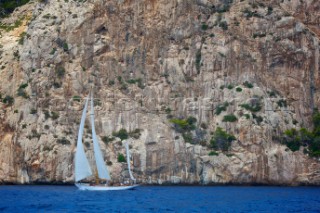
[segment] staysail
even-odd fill
[[[83,135],[85,121],[88,104],[88,102],[89,96],[86,100],[84,109],[83,110],[80,125],[78,134],[77,147],[75,159],[75,181],[77,182],[87,177],[92,175],[92,172],[87,158],[85,154],[84,148],[82,143],[82,139]]]
[[[91,94],[91,110],[90,114],[91,120],[92,134],[94,150],[94,154],[96,162],[98,173],[99,178],[104,179],[110,180],[111,179],[103,158],[102,155],[98,141],[95,130],[94,119],[94,109],[93,98]]]
[[[135,181],[136,180],[133,176],[131,170],[130,162],[130,158],[129,147],[127,142],[125,142],[126,151],[127,159],[128,168],[130,177],[131,180]]]

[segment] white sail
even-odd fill
[[[130,162],[130,158],[129,147],[127,142],[125,142],[126,151],[127,159],[128,168],[130,177],[131,180],[135,181],[136,180],[133,176],[131,170]]]
[[[78,135],[77,146],[75,158],[75,181],[77,182],[87,177],[92,175],[92,172],[87,158],[85,154],[84,148],[82,143],[82,139],[83,135],[85,121],[89,96],[86,100],[81,119]]]
[[[94,148],[94,152],[98,174],[99,178],[104,179],[110,180],[111,179],[107,168],[104,161],[98,141],[95,130],[94,119],[94,111],[93,98],[91,95],[91,114],[90,112],[92,131],[92,135]]]

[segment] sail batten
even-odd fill
[[[94,122],[94,109],[93,98],[91,94],[91,109],[90,114],[92,131],[92,135],[94,150],[94,154],[96,162],[97,169],[99,178],[109,180],[111,179],[107,168],[104,161],[101,151],[96,134]]]
[[[87,158],[85,154],[84,148],[82,143],[82,139],[83,135],[85,121],[88,104],[88,102],[89,96],[86,100],[84,109],[83,110],[80,125],[78,135],[77,144],[77,148],[75,158],[75,181],[77,182],[88,177],[92,175],[92,172]]]
[[[130,155],[128,143],[127,142],[125,143],[126,151],[127,159],[128,169],[130,177],[131,180],[135,181],[136,180],[133,176],[131,170],[130,159]]]

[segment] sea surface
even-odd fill
[[[145,186],[139,187],[134,190],[124,191],[107,191],[103,192],[83,191],[79,191],[75,186],[0,186],[0,212],[97,212],[199,212],[203,213],[208,212],[293,212],[320,212],[320,187],[259,187],[223,186],[211,186],[207,187],[199,186]]]

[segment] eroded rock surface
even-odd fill
[[[9,24],[21,19],[23,24],[8,32],[1,30],[0,45],[0,92],[3,98],[10,95],[15,99],[12,105],[0,103],[0,181],[19,183],[42,182],[73,182],[73,162],[77,133],[84,99],[93,84],[96,100],[96,129],[114,181],[119,181],[127,176],[126,165],[117,162],[117,155],[126,151],[118,139],[105,144],[101,139],[122,128],[132,131],[141,128],[141,137],[130,142],[135,175],[141,183],[194,183],[209,184],[213,183],[266,184],[320,184],[320,166],[319,159],[312,158],[300,151],[292,152],[274,138],[290,128],[310,127],[312,110],[320,104],[319,52],[319,37],[320,5],[318,0],[265,1],[183,0],[170,0],[70,1],[47,1],[43,3],[33,2],[20,8],[1,22]],[[238,138],[233,142],[230,151],[211,157],[209,145],[211,134],[219,126]],[[197,120],[197,130],[192,132],[193,140],[187,144],[181,134],[174,129],[168,115],[186,118],[193,115]],[[88,120],[84,139],[89,159],[93,162],[90,128]],[[261,110],[253,112],[240,106],[253,100],[260,100]],[[228,101],[227,110],[218,115],[214,112],[217,106]],[[223,122],[223,116],[233,114],[239,119],[235,122]],[[243,85],[244,81],[252,84],[253,88]]]

